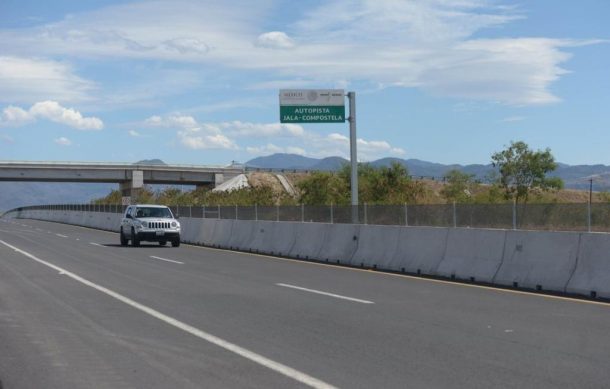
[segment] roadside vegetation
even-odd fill
[[[373,205],[402,204],[439,204],[450,203],[487,204],[517,203],[524,206],[528,203],[571,203],[588,201],[588,191],[563,190],[563,182],[558,178],[548,176],[558,167],[550,150],[532,150],[523,142],[512,142],[504,150],[494,153],[491,157],[492,164],[497,170],[494,176],[488,177],[482,182],[458,170],[449,171],[442,180],[413,179],[405,167],[396,163],[388,167],[374,167],[367,164],[359,164],[359,202]],[[297,191],[293,197],[281,189],[281,185],[270,185],[276,178],[269,173],[266,181],[261,175],[266,173],[256,173],[254,186],[227,192],[212,192],[208,187],[184,192],[174,186],[156,191],[146,187],[141,191],[136,201],[140,203],[153,203],[169,205],[192,205],[196,206],[211,205],[238,205],[245,206],[258,204],[262,206],[281,205],[350,205],[350,169],[347,165],[336,172],[315,172],[307,174],[285,174]],[[115,189],[108,196],[95,200],[95,204],[121,204],[121,193]],[[596,202],[610,202],[610,193],[598,191],[592,199]]]

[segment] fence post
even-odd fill
[[[238,218],[238,206],[236,203],[235,208],[235,220],[239,219]]]
[[[591,202],[590,200],[588,204],[587,202],[587,231],[591,232]]]
[[[302,202],[301,207],[301,221],[304,222],[304,205]]]
[[[255,221],[258,221],[258,208],[256,202],[254,207],[255,209]]]
[[[456,207],[456,203],[457,202],[453,201],[453,227],[456,228],[457,226],[457,218]]]
[[[516,203],[516,199],[513,199],[512,212],[512,218],[513,230],[516,230],[517,228],[517,222]]]
[[[205,205],[202,205],[202,219],[206,218],[206,216]]]
[[[405,226],[409,226],[408,221],[408,207],[407,203],[404,203],[404,208],[405,222]]]
[[[221,218],[221,210],[220,205],[217,205],[217,216],[220,221]]]
[[[189,205],[189,218],[192,218],[192,205]]]
[[[280,213],[279,204],[276,204],[276,221],[279,222],[280,220]]]
[[[334,213],[333,204],[331,201],[330,208],[330,223],[333,224],[334,224]]]
[[[368,221],[367,216],[367,204],[365,201],[364,206],[364,224],[366,225]]]

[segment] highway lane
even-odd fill
[[[601,387],[609,381],[610,310],[608,306],[437,282],[184,245],[177,249],[147,245],[140,248],[119,247],[117,235],[73,226],[20,219],[14,223],[0,223],[0,240],[166,315],[326,383],[341,387]],[[40,382],[54,383],[48,387],[298,387],[299,382],[212,344],[82,284],[0,244],[0,311],[0,378],[7,387],[38,387]],[[18,367],[38,372],[23,378]]]

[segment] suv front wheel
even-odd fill
[[[134,228],[132,228],[131,231],[131,236],[132,246],[136,247],[140,246],[140,241],[138,238],[136,233],[135,232]]]
[[[120,233],[120,242],[121,246],[127,246],[129,241],[125,236],[123,230],[123,229],[121,226]]]

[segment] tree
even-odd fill
[[[563,181],[557,177],[547,177],[547,173],[554,171],[558,167],[551,152],[548,148],[543,151],[536,151],[530,150],[529,146],[523,141],[512,142],[504,151],[497,152],[492,155],[492,165],[499,169],[498,183],[504,192],[505,199],[513,199],[517,202],[527,203],[528,198],[531,190],[535,188],[544,191],[555,189],[561,189],[563,186]]]
[[[454,202],[463,203],[472,199],[472,188],[474,185],[473,179],[474,175],[464,173],[456,169],[453,169],[446,173],[446,183],[441,191],[441,195],[449,202]]]

